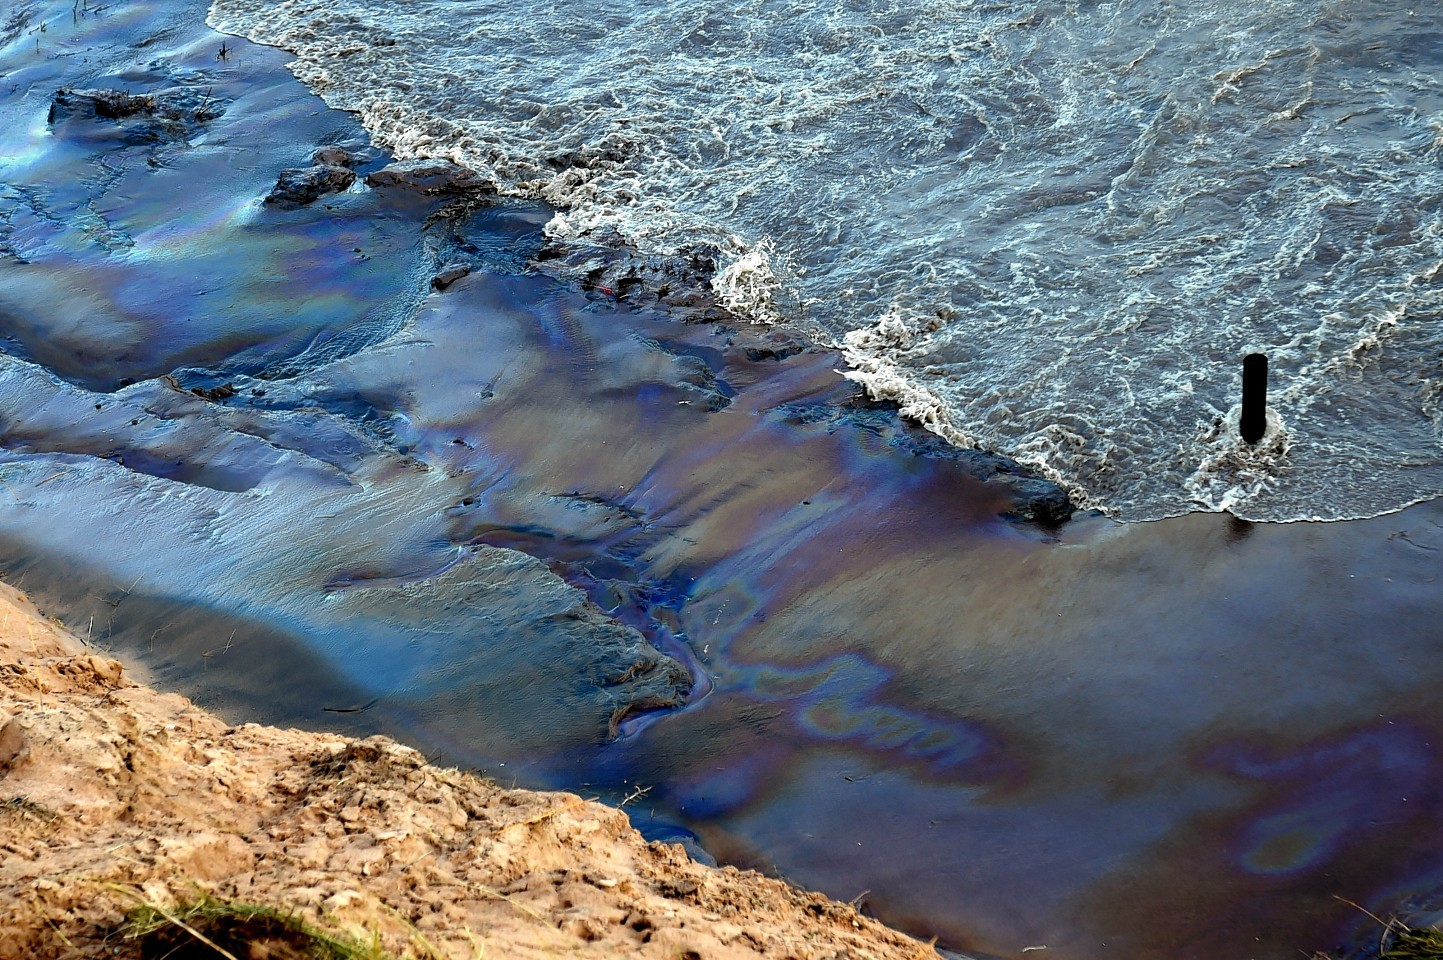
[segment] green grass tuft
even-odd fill
[[[275,960],[394,960],[394,956],[383,950],[376,938],[369,942],[319,931],[292,913],[270,906],[207,897],[165,908],[128,891],[139,904],[128,913],[119,933],[127,940],[139,942],[142,956],[187,960],[271,958]]]
[[[1443,932],[1433,928],[1404,928],[1394,934],[1385,952],[1381,953],[1381,960],[1443,960]]]

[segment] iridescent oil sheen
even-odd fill
[[[510,779],[635,799],[625,807],[649,836],[695,836],[718,859],[778,871],[952,948],[980,955],[1076,958],[1279,958],[1346,945],[1369,924],[1343,897],[1376,912],[1425,907],[1443,880],[1440,779],[1443,502],[1349,524],[1249,524],[1213,513],[1127,527],[1085,515],[1054,531],[1001,519],[1008,500],[841,380],[835,353],[758,351],[766,332],[730,324],[687,324],[531,271],[548,209],[508,202],[437,220],[442,200],[358,187],[289,212],[259,203],[277,173],[325,142],[347,142],[378,167],[351,119],[328,111],[283,74],[281,55],[205,32],[193,6],[135,4],[102,21],[35,4],[49,41],[91,51],[82,77],[75,58],[39,57],[24,31],[0,50],[16,88],[0,96],[6,127],[0,276],[0,557],[4,571],[94,645],[116,650],[230,716],[398,735],[445,759]],[[225,112],[182,143],[130,145],[100,131],[48,130],[43,112],[57,85],[207,85]],[[162,9],[192,25],[138,49]],[[429,277],[458,256],[473,273],[438,293]]]

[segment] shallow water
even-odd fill
[[[303,162],[322,141],[367,148],[359,128],[284,76],[280,53],[232,39],[225,61],[194,5],[152,3],[72,21],[68,5],[33,6],[48,24],[40,56],[22,29],[0,53],[15,87],[4,95],[0,286],[0,565],[84,637],[143,660],[160,678],[233,716],[398,735],[436,755],[521,781],[625,797],[636,824],[653,836],[696,836],[719,858],[782,872],[975,955],[1088,957],[1284,957],[1369,936],[1368,923],[1338,895],[1382,914],[1411,906],[1424,920],[1443,879],[1437,657],[1443,505],[1436,501],[1363,523],[1259,525],[1208,514],[1132,526],[1086,516],[1052,532],[999,519],[1008,497],[839,377],[837,354],[789,347],[754,327],[682,323],[533,271],[550,208],[508,202],[430,221],[440,202],[359,186],[294,212],[259,204],[281,167]],[[44,123],[51,92],[62,84],[210,90],[225,112],[178,141],[128,143],[110,127]],[[433,271],[459,257],[475,271],[442,294],[428,289]],[[226,383],[238,392],[212,403],[190,391]]]
[[[936,2],[764,0],[722,12],[699,0],[551,3],[214,0],[212,24],[297,52],[296,74],[401,155],[446,155],[484,171],[508,191],[561,205],[548,231],[569,238],[615,228],[645,251],[712,250],[719,294],[744,316],[795,323],[846,349],[853,376],[956,443],[983,446],[1038,466],[1070,487],[1078,501],[1132,521],[1223,508],[1259,521],[1374,516],[1443,491],[1439,349],[1443,27],[1432,9],[1402,2],[1132,0],[1110,3],[975,0]],[[1240,357],[1259,350],[1272,357],[1275,436],[1255,450],[1237,439]]]

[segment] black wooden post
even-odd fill
[[[1241,413],[1239,420],[1239,431],[1243,440],[1249,444],[1255,444],[1263,436],[1266,426],[1268,360],[1264,354],[1254,353],[1244,357]]]

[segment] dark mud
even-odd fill
[[[734,324],[684,280],[686,263],[628,263],[625,250],[548,248],[540,232],[550,210],[488,199],[483,185],[392,175],[349,117],[329,111],[284,73],[282,55],[205,31],[195,5],[134,2],[73,18],[69,6],[33,4],[7,37],[0,214],[0,567],[92,643],[142,659],[162,680],[235,717],[396,734],[439,756],[524,781],[627,796],[638,827],[659,836],[695,831],[718,857],[776,870],[960,949],[1009,957],[1046,944],[1048,957],[1286,957],[1343,943],[1368,924],[1339,895],[1382,913],[1443,886],[1441,730],[1443,507],[1437,502],[1358,524],[1250,525],[1212,514],[1126,528],[1090,517],[1051,527],[1004,517],[1048,493],[1001,459],[952,449],[867,401],[835,372],[839,359],[786,333]],[[129,136],[126,117],[48,117],[58,88],[212,100],[219,111],[171,140]],[[289,209],[262,202],[282,171],[321,163],[356,171],[356,181]]]

